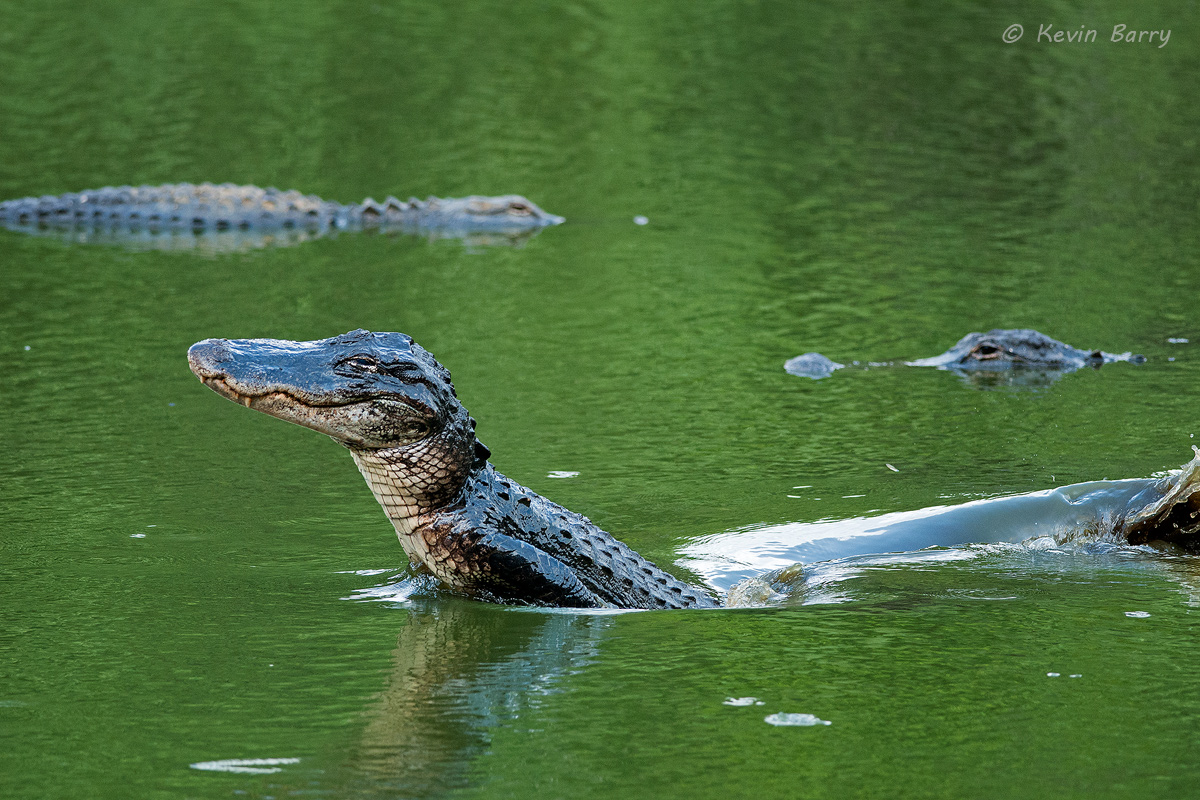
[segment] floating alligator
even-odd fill
[[[549,606],[651,608],[714,607],[719,603],[706,591],[684,583],[655,566],[581,515],[571,512],[506,478],[489,464],[490,451],[475,437],[475,422],[459,402],[447,370],[407,335],[356,330],[333,338],[307,342],[261,339],[207,339],[190,347],[189,367],[206,385],[230,400],[328,435],[347,447],[375,496],[388,515],[409,558],[454,591],[480,600]],[[1200,540],[1200,456],[1183,475],[1151,482],[1127,499],[1105,527],[1105,534],[1133,544],[1162,540],[1193,549]],[[752,597],[763,594],[753,588],[738,595]]]
[[[400,201],[392,196],[379,203],[369,198],[358,204],[346,205],[297,192],[250,186],[179,183],[158,186],[110,187],[52,196],[30,197],[0,202],[0,226],[29,234],[61,235],[74,241],[119,244],[135,248],[233,250],[293,244],[342,231],[372,230],[466,239],[473,244],[514,243],[565,220],[547,213],[525,198],[517,195]]]
[[[1104,364],[1120,361],[1142,363],[1146,358],[1130,353],[1112,354],[1097,350],[1080,350],[1032,329],[994,329],[984,333],[970,333],[941,355],[903,363],[909,366],[930,367],[957,372],[965,377],[978,377],[977,383],[996,383],[997,373],[1003,373],[1007,383],[1028,383],[1049,382],[1064,374],[1089,366],[1098,368]],[[790,359],[784,364],[785,372],[795,375],[819,380],[846,366],[833,361],[820,353],[810,352]],[[867,367],[891,366],[893,362],[870,362]]]

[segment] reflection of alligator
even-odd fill
[[[244,405],[328,434],[346,446],[390,519],[409,557],[457,592],[487,600],[560,606],[654,608],[718,605],[709,595],[667,574],[590,522],[504,477],[488,464],[489,450],[475,438],[475,423],[457,400],[448,371],[407,335],[359,330],[329,339],[306,343],[274,340],[206,340],[189,349],[190,367],[211,389]]]
[[[488,465],[489,450],[475,438],[475,424],[458,401],[447,370],[407,335],[359,330],[328,339],[310,342],[209,339],[192,346],[187,357],[194,373],[217,393],[244,405],[327,434],[347,447],[392,523],[409,557],[459,593],[485,600],[545,605],[647,608],[710,607],[718,605],[710,595],[663,572],[587,520],[510,481]],[[1163,540],[1188,549],[1200,549],[1200,457],[1179,475],[1138,486],[1094,533],[1136,544]]]
[[[970,333],[943,354],[906,363],[910,366],[928,366],[962,373],[994,373],[1011,371],[1018,379],[1007,381],[1014,383],[1039,382],[1018,380],[1022,374],[1063,374],[1089,366],[1096,367],[1117,361],[1144,362],[1144,357],[1130,353],[1112,354],[1097,350],[1080,350],[1032,329],[994,329],[984,333]],[[818,353],[807,353],[785,362],[785,370],[790,374],[817,379],[827,377],[845,365],[837,363]],[[891,365],[887,362],[868,366]]]
[[[337,797],[375,796],[384,787],[391,797],[433,797],[467,786],[472,759],[483,752],[493,729],[512,724],[557,691],[564,677],[579,672],[596,657],[599,643],[612,622],[612,617],[551,612],[514,615],[493,607],[443,597],[440,602],[409,603],[392,657],[393,665],[385,690],[373,701],[363,736],[347,769]]]
[[[156,249],[238,249],[295,243],[341,231],[369,229],[444,237],[470,238],[481,243],[521,239],[564,219],[545,212],[529,200],[516,195],[399,201],[392,196],[380,203],[370,199],[354,205],[345,205],[298,192],[248,186],[180,183],[155,186],[105,188],[55,196],[32,197],[0,202],[0,225],[15,231],[38,234],[63,234],[75,241],[113,243]]]

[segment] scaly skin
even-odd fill
[[[410,232],[489,233],[520,234],[563,222],[563,218],[545,212],[529,200],[517,195],[492,197],[474,196],[457,199],[399,200],[391,196],[381,203],[370,199],[354,205],[345,205],[298,192],[248,186],[180,183],[157,186],[111,187],[52,196],[32,197],[0,202],[0,225],[32,233],[40,229],[126,229],[133,233],[144,231],[255,231],[302,230],[316,233],[335,230],[380,229]]]
[[[673,608],[718,606],[714,598],[661,570],[589,521],[509,480],[488,464],[489,450],[475,438],[475,423],[458,401],[448,371],[406,334],[358,331],[315,342],[209,339],[192,346],[188,355],[192,371],[210,388],[241,404],[327,434],[348,448],[375,496],[389,517],[409,558],[459,594],[494,602],[583,607]]]
[[[931,366],[946,369],[971,370],[999,370],[1017,368],[1070,371],[1087,366],[1098,366],[1116,361],[1145,359],[1128,353],[1116,355],[1097,350],[1080,350],[1032,329],[994,329],[984,333],[972,333],[965,336],[951,348],[941,355],[909,362],[913,366]]]

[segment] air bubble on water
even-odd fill
[[[730,697],[723,701],[723,704],[729,706],[741,707],[754,705],[762,702],[753,697],[740,697],[736,698]]]
[[[547,474],[547,478],[553,478],[560,479],[573,478],[579,476],[579,471],[551,471]]]
[[[633,222],[637,225],[642,226],[648,225],[649,221],[648,217],[642,215],[638,215],[633,218]]]
[[[1148,618],[1152,615],[1148,612],[1142,611],[1128,611],[1124,613],[1126,617],[1135,618]]]
[[[1053,678],[1062,676],[1060,675],[1062,674],[1055,672],[1048,672],[1046,677],[1051,677]]]
[[[814,715],[805,713],[775,713],[764,718],[765,723],[775,726],[803,726],[832,725],[831,721],[822,720]]]

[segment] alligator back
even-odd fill
[[[316,229],[344,225],[352,215],[350,207],[298,192],[248,186],[180,183],[157,186],[111,187],[52,196],[32,197],[0,202],[0,219],[11,226],[96,227],[125,227],[152,230],[193,230],[309,228]]]
[[[297,191],[253,186],[178,183],[155,186],[121,186],[0,202],[0,226],[29,234],[62,234],[73,241],[120,244],[136,248],[223,250],[290,244],[341,230],[373,229],[426,235],[432,238],[457,237],[474,244],[518,243],[543,227],[561,223],[563,218],[548,214],[526,199],[517,195],[402,201],[390,196],[380,203],[369,198],[358,204],[341,204]],[[204,236],[204,241],[191,241],[191,235]]]

